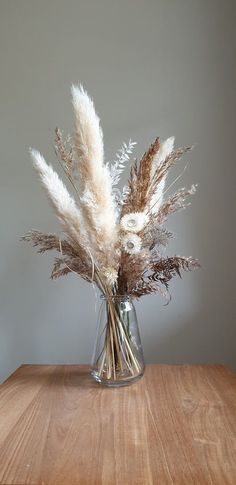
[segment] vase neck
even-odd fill
[[[107,302],[111,301],[116,302],[130,302],[132,301],[132,297],[128,295],[106,295],[102,294],[100,297],[103,301],[107,301]]]

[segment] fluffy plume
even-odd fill
[[[158,168],[166,159],[172,152],[174,147],[174,143],[175,137],[170,137],[160,144],[159,150],[156,156],[154,157],[151,170],[151,178],[153,178]],[[162,202],[166,179],[166,174],[156,187],[156,189],[153,194],[150,201],[150,211],[155,214],[158,210]]]
[[[82,165],[84,171],[87,169],[89,175],[92,179],[96,179],[96,174],[93,169],[95,163],[100,167],[103,163],[104,154],[102,130],[100,126],[100,121],[95,111],[93,102],[81,85],[80,86],[72,85],[72,99],[75,116],[75,148],[77,153],[79,164],[78,168],[80,171]],[[97,177],[101,177],[100,181],[102,181],[102,176],[99,172]]]
[[[79,178],[79,185],[81,193],[80,203],[88,235],[95,253],[102,250],[107,257],[107,264],[112,266],[112,260],[111,251],[114,247],[116,239],[116,218],[117,214],[112,193],[112,182],[108,167],[104,163],[103,142],[103,138],[99,120],[92,101],[81,86],[72,86],[72,94],[75,117],[75,148],[78,162],[77,167]]]
[[[30,151],[34,166],[40,177],[42,183],[62,225],[65,230],[78,244],[82,246],[86,245],[86,234],[83,227],[83,222],[81,214],[74,200],[67,190],[65,186],[51,166],[47,164],[44,158],[38,151],[31,149]]]

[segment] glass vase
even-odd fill
[[[106,297],[102,295],[102,302],[99,312],[97,334],[92,361],[91,374],[96,381],[105,385],[113,387],[118,387],[128,385],[134,383],[143,376],[145,367],[140,337],[137,319],[135,309],[132,300],[129,296],[116,296]]]

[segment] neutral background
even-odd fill
[[[72,115],[70,88],[72,82],[81,81],[94,99],[104,130],[107,159],[111,159],[123,141],[131,138],[139,142],[135,153],[139,157],[156,135],[166,137],[175,134],[177,145],[196,143],[196,148],[188,158],[191,162],[179,185],[189,186],[193,182],[199,184],[199,190],[189,210],[172,217],[168,227],[176,232],[177,236],[170,250],[178,254],[193,255],[201,259],[202,269],[194,273],[185,274],[182,280],[175,280],[171,286],[172,302],[167,308],[159,296],[144,297],[137,306],[146,361],[171,363],[222,362],[236,369],[236,335],[234,282],[235,262],[235,215],[234,198],[235,176],[235,37],[236,0],[85,0],[0,0],[0,43],[1,95],[0,144],[1,182],[0,198],[1,224],[0,357],[0,378],[4,379],[21,363],[89,362],[95,335],[96,315],[93,289],[73,275],[52,283],[49,278],[52,256],[40,256],[29,246],[18,240],[30,227],[52,232],[58,230],[58,225],[30,163],[27,147],[32,146],[41,150],[49,161],[56,164],[53,148],[54,128],[59,125],[66,134],[72,131]]]

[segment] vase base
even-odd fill
[[[144,373],[144,372],[135,376],[131,376],[128,378],[118,379],[114,380],[110,379],[102,379],[101,377],[96,370],[92,369],[91,371],[91,375],[94,380],[98,383],[104,386],[109,387],[117,388],[131,385],[135,383],[143,377]]]

